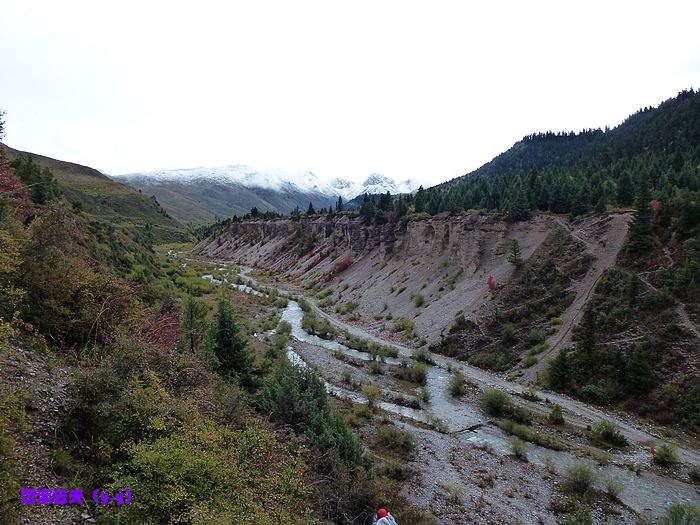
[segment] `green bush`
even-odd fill
[[[549,423],[556,425],[564,425],[565,421],[563,416],[561,407],[557,403],[552,409],[548,417]]]
[[[258,406],[261,412],[281,424],[287,424],[308,437],[324,452],[335,451],[341,461],[350,467],[368,467],[368,461],[364,454],[362,446],[343,418],[333,411],[329,403],[324,383],[312,370],[285,363],[280,366],[265,389],[258,396]]]
[[[414,327],[413,321],[405,317],[400,317],[393,320],[393,331],[397,332],[406,331],[412,331]]]
[[[543,343],[545,339],[546,335],[542,329],[534,329],[530,330],[527,336],[527,342],[531,345],[535,345]]]
[[[578,505],[573,511],[566,514],[561,521],[562,525],[593,525],[592,514],[590,508],[584,505]]]
[[[424,297],[420,294],[415,294],[413,297],[413,299],[414,303],[417,308],[421,307],[424,303]]]
[[[653,462],[659,465],[664,466],[669,466],[673,464],[678,463],[679,460],[677,451],[677,447],[673,445],[664,443],[657,448],[655,453],[653,457]]]
[[[420,385],[425,385],[427,380],[427,366],[423,363],[417,363],[410,365],[404,361],[395,372],[394,374],[396,378]]]
[[[532,366],[538,362],[538,360],[535,356],[531,355],[527,355],[523,361],[523,368],[528,368]]]
[[[304,312],[301,325],[303,330],[311,334],[327,340],[334,338],[337,334],[336,330],[329,321],[325,318],[319,321],[312,312]]]
[[[376,471],[379,476],[383,476],[396,481],[406,481],[414,475],[414,471],[404,463],[399,461],[389,460],[383,463]]]
[[[374,408],[380,399],[381,397],[381,391],[377,386],[368,384],[362,386],[362,393],[365,397],[367,401],[367,406],[370,408]]]
[[[617,447],[624,447],[628,445],[628,441],[624,435],[619,430],[615,424],[609,421],[599,421],[594,427],[592,433],[595,440]]]
[[[586,398],[594,403],[602,405],[610,405],[614,400],[615,396],[611,386],[606,381],[602,380],[595,384],[589,384],[584,386],[581,390],[581,394]]]
[[[700,524],[700,509],[696,506],[689,504],[672,504],[669,508],[667,515],[659,520],[659,525],[696,525]]]
[[[497,390],[490,389],[484,392],[481,397],[480,402],[483,411],[492,416],[499,417],[507,415],[511,413],[513,408],[513,404],[511,398],[507,393]]]
[[[507,323],[502,326],[502,337],[505,342],[515,342],[515,328],[512,323]]]
[[[553,326],[558,326],[562,324],[562,319],[559,317],[553,317],[549,319],[549,324]]]
[[[555,450],[564,450],[567,448],[565,443],[561,439],[544,432],[538,432],[532,429],[532,427],[517,423],[510,419],[506,419],[497,424],[503,431],[535,444]]]
[[[523,461],[527,461],[527,447],[526,443],[516,436],[511,439],[511,448],[515,457]]]
[[[531,420],[531,413],[524,407],[518,405],[513,407],[510,413],[510,417],[515,421],[519,423],[525,424],[529,424]]]
[[[277,330],[279,333],[286,334],[290,334],[292,330],[292,325],[287,321],[281,321],[278,326]]]
[[[409,433],[390,425],[383,425],[378,428],[375,443],[378,447],[390,450],[404,457],[408,457],[412,455],[415,449],[415,445],[412,437]]]
[[[301,451],[283,444],[270,432],[256,426],[237,431],[221,427],[204,426],[173,434],[155,441],[129,445],[127,449],[128,461],[117,471],[109,492],[127,485],[136,496],[131,504],[120,508],[122,523],[177,523],[185,516],[193,523],[218,523],[265,524],[279,523],[298,524],[314,523],[309,503],[309,492],[303,480],[306,467],[301,456]],[[109,509],[105,514],[115,516],[117,511]]]
[[[457,371],[451,377],[448,384],[448,391],[452,397],[461,397],[465,395],[467,391],[467,385],[466,380],[464,376],[461,372]]]
[[[62,448],[57,448],[59,449],[52,450],[50,455],[52,468],[59,474],[66,474],[70,472],[72,467],[72,459],[70,453]]]
[[[383,375],[384,371],[383,366],[381,362],[376,360],[372,360],[369,365],[369,370],[370,374],[375,375]]]
[[[550,345],[546,343],[541,343],[534,346],[529,350],[527,355],[535,356],[550,348]]]
[[[416,361],[432,365],[436,364],[435,363],[429,351],[425,348],[421,348],[413,353],[413,357]]]
[[[585,465],[574,465],[567,470],[564,476],[563,487],[567,492],[582,495],[592,490],[596,477],[593,471]]]
[[[700,484],[700,467],[696,466],[691,466],[689,470],[688,474],[690,481],[694,484]]]

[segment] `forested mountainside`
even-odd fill
[[[632,204],[635,192],[643,184],[649,184],[653,197],[679,208],[687,222],[698,213],[694,206],[700,186],[698,171],[700,160],[700,93],[691,89],[654,107],[644,108],[613,129],[555,133],[537,133],[526,137],[508,150],[472,173],[426,191],[417,204],[418,209],[434,213],[470,208],[507,211],[515,218],[525,218],[532,209],[579,215],[593,210],[604,211],[609,206],[625,207]]]

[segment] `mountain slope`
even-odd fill
[[[29,155],[40,166],[49,168],[56,179],[64,199],[71,204],[78,203],[85,214],[99,220],[144,228],[147,224],[153,228],[156,239],[171,240],[182,238],[182,226],[165,211],[156,200],[145,195],[131,187],[113,180],[93,168],[28,152],[19,151],[3,144],[9,162],[20,156]]]
[[[493,160],[467,175],[451,180],[428,191],[421,205],[430,213],[475,208],[512,212],[515,207],[519,212],[536,209],[579,215],[592,210],[604,211],[607,206],[630,206],[635,192],[643,182],[659,192],[656,198],[673,196],[673,187],[697,190],[700,173],[697,168],[700,163],[700,93],[689,89],[655,107],[644,108],[613,129],[555,133],[539,133],[527,136]]]
[[[125,183],[155,197],[172,216],[184,221],[212,221],[217,218],[247,214],[253,206],[263,211],[290,213],[296,206],[305,211],[310,201],[318,209],[334,206],[339,195],[347,202],[360,194],[399,193],[408,193],[418,186],[412,181],[397,182],[380,174],[372,174],[362,184],[338,178],[327,181],[311,172],[288,173],[281,170],[261,171],[242,165],[232,165],[212,168],[198,168],[141,173],[113,176],[115,180]]]

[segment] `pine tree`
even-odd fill
[[[560,390],[567,390],[571,385],[571,365],[569,356],[566,351],[562,351],[551,362],[548,373],[550,387]]]
[[[183,304],[182,328],[186,346],[190,352],[194,352],[199,346],[206,332],[206,316],[208,309],[206,304],[197,300],[188,292],[184,299]]]
[[[522,191],[518,191],[517,196],[510,206],[508,215],[511,220],[517,221],[521,221],[530,219],[532,215],[530,205],[526,197]]]
[[[391,198],[391,194],[388,190],[385,194],[381,194],[379,198],[379,202],[378,205],[379,209],[383,211],[387,211],[389,208],[391,204],[392,199]]]
[[[640,281],[638,276],[635,272],[631,273],[626,286],[625,293],[626,298],[629,305],[634,305],[639,292],[640,285]]]
[[[35,203],[44,204],[53,199],[57,198],[60,193],[57,182],[48,167],[42,167],[34,161],[31,156],[27,155],[16,158],[11,164],[15,174],[19,178],[30,187],[32,199]]]
[[[517,268],[521,267],[523,263],[520,246],[517,240],[513,239],[511,242],[510,253],[508,256],[507,260]]]
[[[232,305],[226,296],[222,295],[219,301],[213,336],[213,351],[218,361],[217,371],[227,381],[245,384],[249,382],[251,369],[254,359],[253,355],[249,352],[245,338],[240,334],[240,330],[236,322]]]
[[[316,212],[312,203],[313,202],[309,202],[309,205],[307,209],[306,215],[308,216],[315,215],[316,213]]]
[[[596,313],[591,307],[585,310],[581,324],[580,349],[584,351],[588,355],[592,354],[596,346]]]
[[[643,394],[647,393],[653,388],[655,380],[653,371],[646,355],[640,348],[636,348],[631,357],[627,362],[625,372],[625,386],[628,391],[635,394]]]
[[[617,201],[619,205],[628,206],[632,204],[634,195],[632,181],[629,171],[623,171],[618,180],[617,189]]]
[[[360,209],[360,215],[363,217],[365,224],[369,224],[374,217],[375,213],[375,205],[369,197],[367,193],[365,193],[363,199],[363,203]]]
[[[340,213],[341,212],[343,211],[343,203],[342,196],[338,196],[338,198],[335,206],[336,212]]]
[[[417,213],[423,212],[425,208],[426,198],[426,193],[422,185],[418,189],[415,195],[414,202],[414,208]]]
[[[639,191],[635,199],[635,211],[630,225],[626,247],[627,253],[639,253],[649,250],[651,247],[652,210],[650,204],[650,195],[645,181],[643,181]]]

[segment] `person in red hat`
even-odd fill
[[[391,514],[384,508],[380,508],[377,512],[373,520],[373,525],[397,525],[397,523]]]

